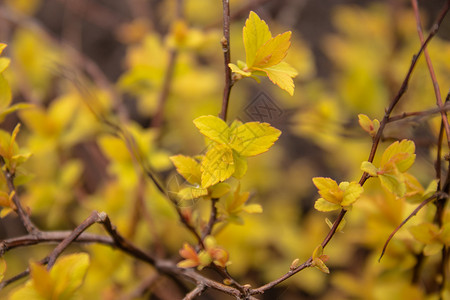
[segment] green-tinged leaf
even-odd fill
[[[290,40],[292,32],[288,31],[273,38],[269,40],[257,50],[253,64],[246,64],[250,68],[267,68],[278,64],[284,59],[291,44]]]
[[[223,196],[229,192],[231,187],[230,186],[229,184],[225,183],[221,182],[223,183],[218,183],[213,186],[212,185],[209,189],[211,198],[215,198],[217,199]]]
[[[320,257],[323,253],[323,247],[320,243],[314,250],[312,256],[312,258],[313,260]]]
[[[390,161],[393,160],[397,167],[400,172],[404,172],[408,170],[414,162],[415,158],[414,150],[415,152],[415,145],[413,141],[407,140],[403,140],[400,142],[396,141],[387,148],[384,152],[382,156],[380,164],[381,168]]]
[[[5,272],[6,272],[7,266],[5,259],[2,257],[0,257],[0,282],[3,281]]]
[[[241,69],[236,65],[232,63],[229,63],[228,65],[232,72],[237,73],[245,77],[248,77],[252,75],[252,73],[250,72],[245,71]]]
[[[221,182],[231,177],[235,170],[232,150],[228,146],[219,144],[215,144],[210,146],[210,147],[203,159],[201,165],[202,176],[201,177],[201,183],[202,187],[206,188],[219,182]]]
[[[360,195],[362,194],[364,190],[362,186],[359,183],[355,182],[347,183],[349,182],[344,182],[340,183],[339,188],[344,191],[343,199],[342,200],[340,204],[344,207],[352,205],[355,201],[359,199]]]
[[[265,43],[271,39],[272,37],[271,33],[266,23],[262,20],[259,17],[255,12],[251,11],[243,29],[243,38],[246,55],[246,63],[249,67],[253,65],[255,60],[258,49],[262,47]]]
[[[401,174],[394,174],[396,175],[388,174],[381,174],[378,176],[383,187],[384,187],[390,192],[395,194],[399,197],[403,197],[405,195],[406,191],[406,186],[402,178]]]
[[[259,67],[254,69],[265,72],[266,74],[273,83],[277,85],[282,89],[288,92],[292,96],[294,93],[294,85],[293,78],[298,75],[297,71],[288,64],[284,62],[278,64],[270,67],[261,68]]]
[[[178,155],[174,156],[171,156],[170,159],[176,168],[178,173],[184,177],[189,183],[194,184],[200,184],[201,180],[201,172],[200,163],[191,157],[182,155]]]
[[[241,179],[246,174],[248,166],[247,159],[244,157],[240,155],[235,151],[233,151],[233,155],[235,166],[235,171],[232,176],[238,179]]]
[[[441,251],[444,245],[442,243],[436,242],[435,242],[425,245],[424,250],[423,248],[424,254],[425,256],[429,256],[437,254]]]
[[[317,199],[314,205],[314,208],[319,211],[326,212],[337,210],[341,208],[341,206],[337,204],[333,203],[330,202],[322,198],[318,198],[320,199]]]
[[[206,188],[196,187],[184,187],[186,188],[182,188],[177,194],[180,200],[190,200],[199,198],[208,194],[208,190]]]
[[[243,211],[244,211],[251,214],[258,213],[262,213],[263,211],[263,209],[261,205],[259,204],[248,204],[243,207]]]
[[[193,121],[195,125],[200,131],[203,135],[220,144],[228,144],[230,137],[230,131],[228,125],[221,119],[215,116],[210,115],[206,116],[202,116],[197,118]]]
[[[0,212],[0,218],[4,218],[5,217],[9,214],[13,212],[14,212],[14,210],[10,208],[2,208]]]
[[[0,60],[0,73],[1,73],[8,67],[10,63],[10,59],[9,58],[1,57]]]
[[[363,161],[365,162],[362,162],[360,169],[365,172],[366,172],[371,176],[375,177],[378,176],[378,169],[371,163],[367,161]]]
[[[231,133],[231,140],[230,145],[239,155],[248,157],[249,156],[254,156],[266,152],[271,147],[281,134],[281,131],[271,126],[267,123],[252,122],[248,122],[234,129]]]
[[[6,108],[10,105],[12,98],[11,90],[9,85],[7,81],[1,73],[0,75],[0,109],[4,109]]]

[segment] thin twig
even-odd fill
[[[196,288],[187,294],[186,295],[183,299],[184,300],[190,300],[194,299],[199,296],[206,290],[206,286],[202,284],[200,284],[196,286]]]
[[[156,128],[160,128],[162,125],[166,103],[169,96],[171,86],[173,79],[176,63],[178,55],[178,51],[175,47],[169,50],[169,54],[167,66],[165,75],[163,81],[161,91],[158,97],[157,104],[156,112],[151,121],[151,127]],[[183,17],[183,0],[176,0],[176,21],[180,21]]]
[[[202,234],[202,239],[205,239],[205,237],[211,234],[213,227],[215,224],[217,220],[217,209],[216,204],[219,199],[215,198],[211,199],[211,208],[210,217],[208,223],[205,227]]]
[[[224,53],[224,59],[225,83],[223,92],[222,107],[219,117],[226,122],[229,100],[230,96],[230,92],[233,85],[231,75],[231,70],[228,65],[231,61],[230,50],[230,15],[229,0],[223,0],[223,37],[221,41],[223,53]]]
[[[438,107],[439,107],[441,111],[441,115],[445,130],[447,138],[447,143],[450,149],[450,128],[446,112],[444,109],[444,105],[442,99],[438,81],[437,80],[433,65],[427,49],[424,49],[424,54],[432,82],[436,99],[436,103]],[[416,20],[418,35],[421,43],[424,44],[424,39],[418,6],[417,0],[411,0]],[[449,3],[447,0],[447,5]]]
[[[24,226],[28,233],[37,234],[40,230],[36,226],[31,220],[29,216],[23,207],[18,196],[14,183],[14,178],[15,174],[12,173],[7,169],[4,158],[0,156],[0,165],[8,187],[10,195],[12,192],[12,200],[15,206],[15,211],[19,217],[20,221]]]
[[[425,206],[429,203],[434,200],[438,197],[439,193],[436,193],[423,201],[419,204],[409,216],[400,223],[389,236],[386,241],[384,245],[380,256],[378,260],[379,261],[380,261],[384,254],[390,241],[399,230],[414,216]]]
[[[47,269],[51,269],[59,256],[67,247],[71,244],[88,228],[94,224],[102,219],[102,216],[96,211],[95,211],[78,226],[64,239],[58,244],[48,256],[48,260]]]

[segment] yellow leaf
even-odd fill
[[[3,43],[0,43],[0,53],[1,55],[3,51],[7,46],[7,44]]]
[[[51,270],[50,274],[54,283],[54,287],[56,295],[61,299],[69,299],[82,284],[89,265],[89,258],[88,254],[84,253],[77,253],[65,256],[58,259],[56,263]]]
[[[202,116],[197,118],[193,121],[195,125],[200,131],[203,135],[220,144],[227,144],[229,140],[230,135],[230,131],[228,125],[221,119],[215,116],[209,115],[207,116]]]
[[[201,175],[200,164],[194,159],[190,157],[182,155],[177,155],[175,156],[171,156],[170,159],[176,168],[178,173],[184,177],[189,183],[194,184],[200,184],[201,180]]]
[[[177,194],[181,201],[182,200],[190,200],[199,198],[208,194],[208,190],[206,188],[196,187],[187,187],[182,189],[177,193]]]
[[[365,172],[366,172],[371,176],[375,177],[378,176],[378,169],[371,163],[367,161],[363,161],[365,162],[362,162],[360,169]]]
[[[233,155],[235,166],[235,172],[233,173],[233,177],[240,179],[246,174],[248,165],[247,160],[245,157],[243,157],[240,155],[235,151],[233,151]]]
[[[248,204],[243,207],[243,211],[244,211],[251,214],[258,213],[262,213],[263,211],[263,209],[261,205],[259,204]]]
[[[384,152],[382,156],[380,164],[380,168],[381,168],[390,161],[394,162],[400,172],[405,172],[411,167],[414,162],[416,156],[414,153],[415,149],[415,145],[413,141],[407,140],[403,140],[400,142],[396,141],[387,148]]]
[[[402,174],[380,174],[379,176],[380,182],[386,189],[392,193],[396,194],[397,196],[402,197],[405,195],[406,191],[406,187],[405,183],[402,178]]]
[[[211,198],[215,198],[217,199],[223,196],[229,192],[230,190],[230,185],[226,183],[219,183],[209,188]]]
[[[326,212],[337,210],[341,208],[341,206],[337,204],[333,203],[330,202],[322,198],[318,198],[320,199],[317,199],[314,205],[314,208],[319,211]]]
[[[10,63],[10,59],[9,58],[1,57],[0,60],[0,73],[1,73],[8,67]]]
[[[212,144],[203,159],[201,165],[202,176],[201,177],[201,184],[204,189],[219,182],[221,182],[229,178],[234,173],[235,169],[232,150],[226,145],[216,144]]]
[[[9,85],[7,81],[4,77],[3,74],[0,73],[0,109],[4,109],[8,107],[10,105],[12,98],[11,90]]]
[[[253,64],[247,64],[248,68],[267,68],[278,64],[284,59],[291,44],[290,40],[291,36],[291,32],[289,31],[282,34],[277,35],[276,37],[269,40],[257,50]]]
[[[265,72],[271,81],[282,89],[288,92],[292,96],[294,93],[294,83],[292,78],[297,75],[297,71],[288,64],[284,62],[278,64],[270,67],[262,68],[254,68],[258,70]]]
[[[49,299],[53,299],[55,297],[54,284],[50,275],[45,266],[39,263],[30,263],[30,271],[31,279],[33,283],[34,289],[42,296]]]
[[[246,55],[246,63],[248,67],[251,67],[254,63],[258,50],[268,41],[272,38],[271,33],[266,23],[262,20],[259,17],[255,12],[251,11],[243,29],[243,38]]]
[[[228,65],[232,72],[237,73],[245,77],[248,77],[252,75],[252,73],[250,72],[245,71],[241,69],[236,65],[232,63],[229,63]]]
[[[340,189],[344,191],[343,198],[340,204],[344,207],[352,205],[355,201],[359,199],[360,196],[364,190],[362,186],[359,183],[355,182],[349,182],[351,183],[345,182],[341,182],[339,186]]]
[[[6,271],[7,267],[7,265],[5,259],[2,257],[0,257],[0,282],[3,281],[4,275]]]
[[[281,131],[271,126],[267,123],[252,122],[248,122],[234,129],[231,134],[231,140],[230,145],[239,155],[244,156],[254,156],[266,152],[271,147],[281,134]]]
[[[319,190],[319,194],[327,201],[336,204],[340,204],[342,200],[343,194],[343,192],[339,187],[335,181],[330,178],[316,177],[312,179],[314,184],[318,189]]]

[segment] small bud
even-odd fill
[[[290,266],[290,269],[291,271],[296,269],[299,265],[300,260],[297,258],[293,260]]]
[[[223,283],[226,285],[231,285],[232,283],[233,282],[229,279],[227,278],[223,280]]]

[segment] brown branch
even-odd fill
[[[164,77],[162,86],[161,91],[158,97],[157,104],[156,112],[151,121],[150,127],[155,128],[159,128],[162,126],[164,111],[169,94],[171,85],[173,78],[176,62],[178,55],[178,51],[175,49],[170,49],[169,56],[165,75]]]
[[[446,112],[445,112],[440,90],[432,62],[427,49],[424,49],[424,54],[432,82],[436,99],[436,105],[440,108],[442,120],[446,134],[447,138],[447,143],[450,148],[450,128]],[[416,20],[417,28],[418,33],[420,41],[423,45],[424,39],[420,17],[417,0],[411,0]],[[449,5],[449,1],[447,1],[447,6]]]
[[[399,224],[389,236],[384,245],[380,256],[378,260],[379,261],[380,261],[384,254],[390,241],[399,230],[414,216],[425,206],[429,203],[434,200],[438,197],[439,193],[436,193],[423,201],[418,205],[410,215]]]
[[[233,84],[231,76],[231,70],[228,65],[231,61],[230,50],[230,15],[229,0],[223,0],[223,37],[221,41],[223,53],[224,53],[225,82],[223,93],[222,106],[221,111],[219,117],[226,122],[230,93]]]
[[[39,234],[31,234],[13,238],[8,239],[0,241],[0,256],[2,256],[7,252],[11,250],[16,248],[30,246],[38,244],[47,243],[55,243],[60,242],[66,238],[70,235],[71,231],[39,231]],[[110,246],[114,248],[114,241],[110,237],[88,233],[84,232],[75,239],[74,242],[81,243],[88,243],[86,244],[96,243]]]
[[[420,111],[408,112],[404,112],[400,114],[394,116],[390,116],[388,120],[388,124],[389,123],[395,122],[403,120],[407,118],[415,117],[419,118],[428,117],[438,113],[446,112],[450,110],[450,106],[449,104],[445,104],[442,108],[434,108],[426,110]]]
[[[14,182],[14,178],[15,174],[11,173],[7,168],[4,158],[0,156],[0,165],[1,169],[6,181],[10,194],[13,193],[12,200],[15,206],[15,210],[21,222],[24,226],[28,233],[38,233],[39,230],[34,224],[31,220],[28,214],[22,206],[15,187]]]
[[[158,97],[157,104],[156,112],[152,119],[150,126],[154,128],[159,128],[162,126],[163,118],[167,100],[169,96],[171,86],[173,79],[176,63],[178,55],[178,50],[175,48],[169,50],[169,56],[165,75],[163,81],[161,91]],[[183,19],[183,0],[176,0],[176,21]]]
[[[206,290],[206,286],[202,284],[198,284],[200,285],[197,285],[195,289],[194,289],[186,295],[183,299],[184,300],[190,300],[194,299],[199,296]]]
[[[64,239],[58,244],[48,256],[48,260],[47,269],[51,269],[59,256],[67,247],[71,244],[88,228],[97,222],[102,221],[104,212],[99,214],[96,210],[78,226]]]
[[[202,233],[202,239],[205,239],[205,237],[211,234],[213,227],[216,223],[217,219],[217,209],[216,204],[219,199],[215,198],[211,199],[211,208],[210,217],[208,223],[204,229]]]

